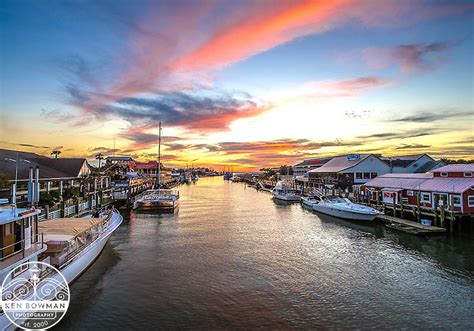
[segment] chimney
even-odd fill
[[[39,196],[40,192],[39,185],[39,175],[40,169],[38,165],[35,170],[35,177],[34,194],[34,204],[37,205],[38,205],[39,201]]]
[[[29,170],[28,190],[28,201],[29,205],[32,205],[34,201],[34,193],[33,189],[34,189],[33,183],[33,179],[34,171],[33,167],[30,167]]]

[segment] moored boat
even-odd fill
[[[168,189],[151,189],[153,190],[148,190],[136,196],[133,203],[133,209],[140,209],[162,211],[168,211],[172,212],[178,207],[179,203],[179,192]]]
[[[316,205],[319,201],[320,200],[314,197],[301,197],[301,203],[305,206],[312,208],[315,203]]]
[[[312,207],[314,211],[343,219],[363,221],[372,221],[381,213],[377,210],[373,208],[351,202],[349,199],[335,196],[327,196],[321,198],[321,200]]]
[[[274,198],[279,200],[291,202],[295,202],[300,201],[301,197],[301,196],[293,187],[293,186],[288,183],[281,181],[279,181],[272,190],[272,194]]]

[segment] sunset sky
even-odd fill
[[[346,0],[316,1],[203,1],[45,1],[5,1],[0,2],[0,66],[0,148],[25,150],[47,155],[54,149],[60,148],[63,156],[92,156],[99,152],[108,155],[131,155],[141,160],[156,158],[158,122],[163,121],[163,153],[166,165],[231,166],[241,170],[295,163],[299,160],[331,154],[356,153],[412,154],[426,152],[435,157],[472,158],[474,123],[474,36],[474,3],[470,1],[356,1]]]

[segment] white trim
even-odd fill
[[[450,194],[449,199],[450,205],[454,207],[460,207],[462,210],[462,194]],[[452,202],[453,197],[458,197],[460,202],[457,204],[453,204],[453,200]]]
[[[472,172],[464,172],[463,175],[465,177],[472,177]]]
[[[420,192],[420,202],[423,203],[430,203],[431,205],[432,198],[430,192]],[[424,200],[423,197],[424,194],[429,196],[429,200]]]
[[[467,195],[468,207],[474,207],[474,195],[469,195],[468,197]],[[472,204],[471,204],[469,200],[470,200],[471,197],[473,201]]]
[[[447,172],[440,172],[440,177],[448,177],[449,175],[449,173]]]

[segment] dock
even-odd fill
[[[440,234],[446,232],[446,228],[425,225],[420,223],[404,219],[388,215],[380,215],[376,219],[383,221],[386,227],[411,234],[420,235]]]

